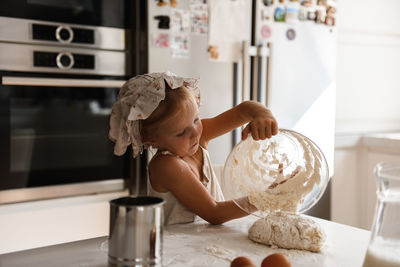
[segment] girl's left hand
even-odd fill
[[[263,140],[267,138],[270,138],[278,133],[278,125],[275,119],[271,114],[266,115],[268,116],[264,116],[256,118],[248,123],[246,127],[243,129],[242,134],[242,140],[246,139],[249,133],[251,133],[252,138],[255,140]]]

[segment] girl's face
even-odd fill
[[[201,121],[199,118],[199,111],[197,105],[192,98],[184,107],[183,110],[179,111],[176,115],[168,119],[163,123],[164,127],[158,130],[155,141],[159,149],[167,150],[181,157],[194,155],[193,154],[198,150],[200,137],[203,129]]]

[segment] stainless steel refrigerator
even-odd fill
[[[171,13],[177,9],[190,11],[190,3],[187,1],[179,1],[177,8],[172,8],[169,3],[165,6],[158,6],[156,1],[148,1],[149,57],[149,72],[155,72],[168,70],[178,75],[185,77],[195,77],[200,78],[199,87],[200,85],[201,103],[200,114],[201,118],[215,116],[233,106],[233,63],[210,62],[207,50],[208,44],[207,34],[190,34],[189,55],[185,57],[174,57],[171,52],[172,48],[170,46],[162,47],[155,47],[154,42],[159,34],[168,34],[171,39],[173,38],[173,29],[159,29],[158,26],[161,20],[154,18],[160,16],[167,16],[171,17]],[[209,149],[212,161],[216,164],[223,164],[232,147],[231,138],[229,134],[210,142]]]
[[[182,0],[174,7],[170,4],[175,1],[149,1],[148,12],[149,47],[149,72],[170,70],[182,76],[200,78],[201,100],[200,117],[215,116],[244,100],[252,99],[259,101],[269,107],[277,119],[280,127],[298,131],[313,140],[323,151],[327,159],[331,178],[333,173],[335,106],[336,31],[333,14],[335,1],[281,1],[255,0],[251,1],[208,0],[208,25],[204,26],[207,33],[199,33],[198,27],[185,36],[186,42],[179,42],[187,45],[186,51],[171,51],[177,43],[171,40],[177,36],[174,20],[180,17],[182,28],[191,26],[186,24],[196,23],[193,5],[206,1]],[[247,38],[242,38],[239,58],[225,62],[210,60],[209,46],[210,34],[213,30],[213,20],[221,19],[220,24],[226,25],[227,29],[218,31],[222,40],[235,33],[228,20],[235,20],[236,15],[215,17],[215,3],[226,13],[223,6],[240,3],[246,5],[242,12],[248,13],[245,25],[249,27]],[[223,165],[233,145],[240,140],[240,130],[209,142],[209,150],[213,164]],[[329,186],[327,192],[315,209],[318,217],[329,218]],[[163,38],[169,40],[167,44],[160,44]],[[191,21],[187,21],[187,10]],[[182,14],[176,17],[176,11]]]

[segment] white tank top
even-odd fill
[[[197,216],[181,204],[175,197],[171,192],[161,193],[156,191],[152,188],[151,184],[148,179],[148,195],[162,198],[165,200],[164,209],[164,225],[172,224],[194,222]],[[224,201],[223,194],[214,171],[213,171],[211,163],[209,154],[207,150],[200,146],[202,150],[203,154],[203,164],[202,169],[205,179],[203,183],[210,194],[216,201]],[[162,154],[177,156],[167,151],[162,152]]]

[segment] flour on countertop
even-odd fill
[[[213,244],[214,245],[209,245],[205,247],[204,246],[204,250],[210,254],[219,258],[230,262],[231,261],[235,258],[234,255],[233,251],[227,249],[223,247]]]
[[[324,244],[326,237],[324,232],[320,225],[311,219],[300,215],[278,214],[272,214],[264,218],[258,220],[251,226],[248,233],[249,239],[254,241],[260,243],[281,248],[306,250],[314,252],[320,252]]]

